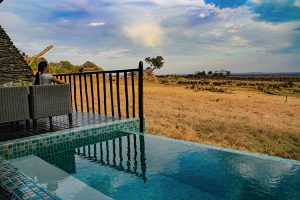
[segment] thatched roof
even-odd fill
[[[31,69],[27,64],[23,57],[19,51],[13,44],[11,40],[2,27],[0,25],[0,84],[1,84],[9,82],[28,81],[32,81],[33,77],[31,70]]]

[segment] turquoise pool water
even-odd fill
[[[161,199],[165,200],[216,199],[282,199],[293,200],[300,199],[300,162],[287,160],[273,157],[250,154],[170,139],[153,136],[118,132],[105,136],[82,139],[45,148],[40,154],[18,158],[10,161],[16,166],[46,187],[51,191],[64,199],[105,199],[140,200]]]

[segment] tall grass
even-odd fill
[[[147,131],[150,133],[191,141],[236,149],[262,153],[288,158],[300,160],[300,98],[294,97],[290,97],[287,103],[285,97],[260,93],[256,91],[238,90],[231,94],[204,92],[195,92],[176,86],[168,86],[156,84],[145,84],[145,112],[147,123]]]

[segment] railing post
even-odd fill
[[[139,111],[140,127],[140,132],[144,132],[144,122],[143,105],[143,63],[141,60],[139,63],[139,79],[138,83],[139,103]]]

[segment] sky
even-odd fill
[[[53,0],[49,1],[33,0],[4,0],[0,5],[0,23],[13,41],[17,48],[29,55],[35,55],[51,44],[55,47],[43,56],[49,61],[55,61],[68,60],[74,64],[80,65],[89,60],[106,70],[130,68],[136,68],[139,61],[143,61],[147,57],[164,56],[165,64],[163,68],[154,73],[159,74],[186,74],[198,71],[211,71],[223,69],[233,72],[300,72],[300,0],[145,0]]]

